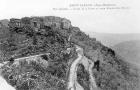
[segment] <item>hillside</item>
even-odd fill
[[[134,40],[132,41],[128,41],[120,43],[112,47],[118,54],[124,58],[126,59],[124,60],[128,60],[127,61],[137,65],[140,66],[140,40]]]
[[[1,66],[1,75],[7,82],[9,84],[17,90],[72,90],[72,88],[76,90],[139,90],[139,71],[136,67],[132,67],[132,65],[124,60],[116,54],[116,52],[110,48],[105,46],[95,38],[89,36],[80,30],[80,28],[76,27],[71,24],[71,21],[65,18],[50,16],[44,17],[24,17],[20,19],[14,18],[9,20],[8,26],[2,25],[2,28],[6,26],[8,32],[1,31],[3,35],[7,35],[7,37],[2,37],[0,47],[0,59],[3,66]]]

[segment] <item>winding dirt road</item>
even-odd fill
[[[76,74],[77,70],[77,66],[80,62],[81,63],[84,65],[85,69],[89,71],[90,77],[90,90],[97,90],[97,88],[94,77],[93,78],[92,67],[94,66],[94,62],[93,62],[85,57],[83,54],[83,49],[78,46],[76,46],[76,50],[78,54],[78,58],[74,61],[70,68],[70,72],[68,86],[68,90],[85,90],[82,88],[83,87],[79,85],[77,81],[77,72]]]

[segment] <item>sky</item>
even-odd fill
[[[79,26],[82,31],[89,32],[111,33],[140,33],[140,10],[140,4],[139,6],[140,1],[138,0],[0,0],[0,19],[19,18],[27,16],[55,16],[64,17],[70,20],[71,20],[73,26]],[[99,4],[115,4],[117,8],[118,7],[128,7],[128,9],[122,9],[102,10],[54,10],[54,8],[73,8],[75,7],[70,7],[71,4],[94,4],[92,5]],[[82,8],[85,8],[85,6],[82,6]]]

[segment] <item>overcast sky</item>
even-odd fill
[[[8,18],[8,19],[13,17],[20,18],[26,16],[56,16],[65,17],[71,20],[72,21],[72,25],[80,27],[83,31],[103,32],[110,33],[140,33],[140,1],[138,0],[0,0],[0,19],[4,19]],[[53,8],[66,7],[67,7],[72,3],[90,3],[94,4],[97,3],[104,3],[117,4],[118,6],[122,6],[129,7],[129,9],[121,10],[90,10],[86,11],[62,10],[53,10]]]

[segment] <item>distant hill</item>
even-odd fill
[[[130,62],[134,64],[138,64],[136,65],[140,66],[140,40],[131,40],[133,41],[128,41],[122,42],[118,44],[113,46],[112,49],[114,49],[118,54],[124,58],[125,58],[125,61],[126,59],[129,63]]]
[[[131,63],[139,66],[140,68],[140,34],[135,34],[137,33],[132,34],[132,33],[127,34],[123,34],[109,33],[101,33],[91,32],[87,32],[87,35],[88,33],[90,37],[95,37],[95,38],[106,46],[110,47],[114,50],[115,50],[117,54],[118,54],[122,57],[125,58],[123,59]]]
[[[99,41],[101,41],[104,45],[109,46],[113,46],[122,42],[134,40],[140,40],[140,34],[130,34],[132,33],[128,34],[119,34],[113,33],[115,34],[111,33],[101,33],[91,32],[87,32],[87,35],[88,33],[90,37],[94,37]]]

